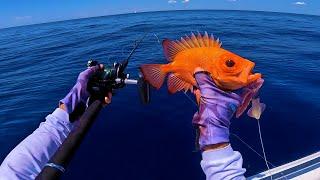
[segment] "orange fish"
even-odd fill
[[[162,43],[165,56],[169,62],[168,64],[145,64],[141,66],[141,70],[144,77],[152,86],[158,89],[162,86],[166,76],[168,75],[168,79],[167,84],[169,93],[173,93],[183,90],[192,90],[193,86],[196,86],[196,82],[193,75],[196,68],[198,67],[210,73],[211,76],[217,86],[224,90],[237,90],[261,78],[261,73],[252,73],[255,63],[239,56],[222,48],[219,39],[215,40],[212,35],[210,37],[205,31],[204,35],[199,34],[197,35],[191,34],[191,37],[183,37],[179,40],[173,41],[165,39]]]

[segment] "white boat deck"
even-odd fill
[[[310,180],[320,180],[320,151],[313,154],[297,160],[269,170],[250,177],[246,179],[253,180],[261,180],[259,179],[267,180],[271,179],[273,180],[294,179],[299,180],[303,179]]]

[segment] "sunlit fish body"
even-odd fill
[[[252,73],[255,63],[229,51],[222,48],[219,40],[215,40],[212,35],[210,36],[205,32],[203,36],[199,33],[198,35],[191,34],[191,36],[182,37],[181,40],[172,41],[167,39],[162,42],[164,52],[165,56],[169,62],[168,64],[145,64],[141,66],[141,70],[146,80],[154,87],[158,89],[161,87],[167,75],[168,75],[168,79],[167,84],[169,93],[174,93],[183,90],[192,90],[192,86],[197,86],[193,75],[195,70],[197,67],[201,68],[205,71],[209,72],[216,85],[220,88],[227,91],[239,89],[262,78],[260,73]],[[242,106],[241,109],[245,109]]]

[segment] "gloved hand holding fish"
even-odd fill
[[[250,87],[241,89],[233,92],[227,92],[217,87],[208,73],[199,70],[200,68],[196,69],[195,77],[197,84],[198,89],[194,91],[195,95],[199,100],[199,110],[195,114],[192,121],[195,126],[199,130],[198,139],[198,144],[200,149],[203,150],[210,149],[214,145],[219,145],[215,147],[223,147],[228,145],[229,139],[229,131],[230,121],[233,115],[237,110],[240,104],[246,96],[247,97],[254,95],[254,90],[262,86],[263,80],[256,81],[255,83],[250,84]]]
[[[199,88],[194,76],[195,69],[199,68],[208,73],[217,87],[227,93],[235,92],[242,97],[236,111],[236,117],[239,117],[246,109],[250,102],[256,95],[263,83],[263,80],[260,73],[252,73],[255,63],[222,48],[219,39],[215,40],[213,36],[209,36],[206,31],[202,36],[199,32],[198,35],[191,34],[191,37],[182,37],[181,40],[172,41],[167,39],[162,43],[165,56],[169,62],[168,64],[145,64],[141,66],[141,71],[147,82],[148,82],[154,87],[158,89],[161,87],[167,75],[168,75],[167,85],[169,93],[175,93],[182,90],[186,91],[190,90],[193,91],[194,87]],[[261,105],[262,107],[251,107],[254,109],[249,111],[248,115],[252,117],[260,117],[261,111],[264,109],[264,105],[257,103],[252,104],[257,106]]]

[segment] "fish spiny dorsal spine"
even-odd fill
[[[202,35],[198,32],[197,39],[198,42],[200,47],[205,47],[205,46]]]
[[[205,33],[203,37],[205,45],[206,46],[208,47],[210,43],[209,42],[210,40],[208,35],[206,31],[205,32]]]
[[[209,36],[207,32],[205,32],[202,36],[202,34],[198,32],[197,36],[193,33],[192,32],[190,37],[186,35],[185,37],[181,37],[181,39],[179,40],[172,41],[168,40],[164,40],[163,45],[165,55],[169,61],[172,61],[179,52],[190,49],[194,48],[209,47],[215,47],[220,48],[222,43],[221,43],[219,39],[215,40],[212,34]]]
[[[191,39],[195,47],[200,47],[200,45],[197,38],[193,32],[191,35]]]

